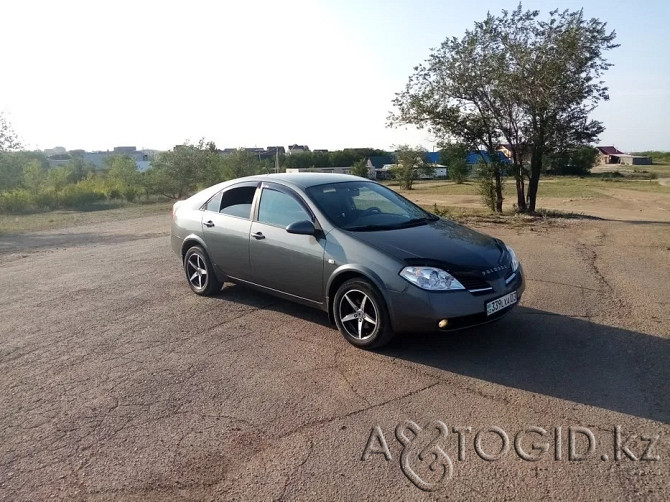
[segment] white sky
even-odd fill
[[[425,132],[384,127],[394,93],[402,89],[413,68],[448,36],[458,36],[490,12],[514,8],[517,1],[379,0],[174,1],[76,0],[0,0],[0,107],[28,147],[106,149],[121,145],[162,149],[204,137],[222,147],[306,144],[314,148],[372,147],[386,148],[403,142],[433,148],[432,140]],[[625,151],[653,149],[670,150],[666,121],[670,107],[670,45],[666,27],[670,26],[670,1],[584,1],[556,0],[550,4],[539,0],[524,2],[525,8],[584,8],[586,15],[598,17],[617,31],[620,47],[607,55],[616,66],[606,74],[612,100],[600,106],[594,116],[606,123],[600,144],[613,144]]]

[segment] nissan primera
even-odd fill
[[[180,257],[189,287],[198,295],[215,295],[226,281],[253,287],[274,295],[324,310],[349,342],[361,348],[382,347],[398,332],[450,331],[486,323],[501,317],[519,302],[524,289],[522,268],[513,250],[501,241],[430,213],[383,185],[355,176],[318,173],[298,173],[254,176],[232,180],[208,188],[173,206],[171,241],[173,249]]]

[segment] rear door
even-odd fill
[[[256,216],[251,225],[251,237],[249,242],[252,279],[254,283],[294,296],[320,303],[323,302],[323,265],[325,237],[319,233],[315,236],[291,234],[286,231],[287,226],[298,221],[309,220],[316,223],[314,215],[299,195],[289,188],[273,183],[263,183]]]
[[[257,188],[258,182],[247,182],[228,187],[212,197],[204,207],[202,222],[202,229],[210,258],[216,267],[227,277],[249,280],[250,274],[249,245],[249,236],[251,224],[251,212],[254,198]]]

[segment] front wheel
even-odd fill
[[[381,296],[373,285],[364,279],[352,279],[342,284],[335,295],[333,308],[336,325],[346,340],[358,347],[366,349],[379,348],[389,343],[393,337],[386,306]]]
[[[185,255],[183,264],[187,280],[192,291],[199,295],[206,296],[212,295],[216,293],[221,289],[222,285],[215,275],[213,269],[211,262],[203,248],[199,246],[194,246],[189,248]]]

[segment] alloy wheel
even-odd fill
[[[207,285],[207,267],[203,259],[198,253],[193,253],[188,259],[186,266],[188,279],[193,288],[202,289]]]
[[[378,310],[373,299],[364,292],[357,289],[350,289],[341,298],[338,311],[339,318],[341,323],[348,335],[359,340],[364,340],[372,336],[379,321],[379,315]]]

